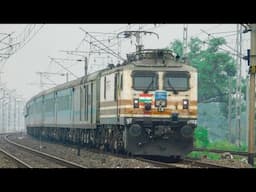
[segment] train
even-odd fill
[[[193,67],[176,56],[172,51],[164,49],[141,49],[127,55],[127,59],[121,64],[114,65],[110,64],[105,68],[66,83],[57,86],[41,92],[33,97],[26,103],[25,110],[25,121],[27,133],[32,136],[39,137],[50,140],[55,140],[64,143],[71,143],[83,146],[97,148],[115,153],[124,153],[132,155],[144,156],[165,157],[176,159],[182,159],[193,150],[194,135],[194,131],[197,125],[197,70]]]

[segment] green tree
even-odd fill
[[[198,69],[198,85],[199,89],[198,94],[198,102],[223,102],[222,112],[226,117],[227,113],[228,93],[229,93],[228,80],[230,77],[233,81],[236,73],[235,61],[230,54],[220,49],[220,47],[226,44],[225,38],[219,37],[221,38],[213,38],[206,42],[202,41],[198,38],[191,38],[188,44],[189,51],[188,54],[188,63]],[[181,56],[182,56],[183,52],[183,48],[181,40],[176,40],[170,44],[170,49]]]
[[[171,49],[175,54],[180,56],[181,58],[183,55],[183,43],[179,40],[176,39],[175,41],[170,44],[170,48],[168,49]]]
[[[188,55],[191,65],[198,69],[199,77],[199,93],[198,97],[200,102],[205,102],[212,101],[223,102],[227,103],[229,87],[228,86],[228,78],[234,76],[236,72],[234,59],[227,53],[219,49],[220,45],[221,46],[227,43],[224,38],[214,38],[209,40],[209,43],[207,43],[207,48],[203,50],[204,42],[197,38],[192,38],[189,44],[190,51]]]

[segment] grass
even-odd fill
[[[231,151],[239,151],[246,152],[247,150],[247,146],[245,145],[241,145],[240,147],[234,144],[233,144],[226,140],[222,140],[213,142],[210,142],[208,138],[208,130],[204,127],[200,126],[199,125],[195,131],[195,144],[194,142],[195,147],[201,148],[214,149],[224,150]],[[208,159],[217,160],[221,159],[221,155],[216,153],[206,152],[197,152],[195,151],[188,154],[188,157],[195,158],[200,158],[206,155]],[[235,159],[238,158],[242,158],[240,157],[234,157]]]
[[[214,160],[218,160],[222,158],[221,157],[220,154],[213,153],[209,152],[199,152],[195,151],[190,153],[186,156],[193,158],[199,159],[204,156],[206,155],[208,159]]]

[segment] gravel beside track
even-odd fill
[[[16,162],[10,158],[0,151],[0,168],[18,168],[18,166]]]
[[[84,148],[80,150],[80,156],[77,155],[77,149],[71,147],[56,143],[51,143],[38,140],[28,135],[22,134],[15,134],[17,135],[12,135],[7,138],[15,142],[41,151],[46,153],[51,154],[56,156],[82,165],[89,168],[159,168],[149,163],[144,162],[131,158],[126,158],[116,157],[111,155],[99,153],[92,152]],[[41,147],[39,146],[41,142]]]
[[[24,134],[17,134],[7,137],[13,141],[46,153],[51,154],[56,156],[82,165],[89,168],[163,168],[164,166],[159,165],[141,161],[133,158],[124,158],[102,153],[93,152],[83,147],[80,151],[80,156],[77,155],[77,148],[65,145],[59,143],[40,141],[28,135]],[[252,168],[252,166],[247,163],[239,161],[234,159],[212,160],[202,158],[200,161],[204,163],[209,163],[227,167],[234,168]],[[194,166],[180,162],[181,163],[174,163],[172,167],[181,168],[197,168]],[[8,161],[6,158],[2,159],[0,155],[0,163],[4,161]],[[7,162],[4,166],[9,166]],[[171,167],[170,165],[165,167]],[[56,166],[51,168],[57,168]]]
[[[4,140],[3,136],[1,136],[0,143],[2,149],[11,154],[17,158],[21,160],[27,164],[34,168],[62,168],[65,167],[42,157],[35,155],[35,154],[20,148],[12,145],[8,143]]]

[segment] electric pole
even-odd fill
[[[241,144],[241,122],[240,124],[241,116],[241,67],[242,59],[240,55],[241,55],[242,49],[242,26],[239,24],[237,24],[237,32],[236,45],[237,55],[236,59],[237,65],[237,74],[236,91],[236,125],[235,123],[236,130],[235,132],[238,137],[235,138],[238,138],[238,145],[240,148]]]
[[[248,163],[252,165],[254,164],[254,127],[255,107],[255,82],[256,62],[256,24],[252,24],[250,25],[251,31],[251,52],[249,56],[250,62],[249,70],[250,78],[250,95],[249,116],[249,136],[248,157]]]
[[[88,53],[88,51],[67,51],[63,50],[65,51],[62,50],[62,52],[66,52],[65,53],[77,56],[80,56],[84,58],[84,60],[80,59],[74,60],[75,61],[80,61],[78,62],[84,61],[84,76],[87,77],[88,73],[88,60],[87,56],[86,56],[79,54],[76,53]],[[98,51],[97,53],[99,53]]]
[[[84,57],[84,60],[79,59],[76,61],[84,61],[85,62],[84,67],[84,76],[87,78],[88,71],[87,73],[88,69],[88,62],[87,57]]]
[[[188,24],[184,24],[183,29],[183,57],[186,61],[187,53],[187,42],[188,28]]]
[[[232,130],[231,126],[232,128],[231,121],[231,107],[232,103],[231,88],[232,90],[231,81],[231,76],[228,76],[229,88],[229,95],[228,99],[229,97],[228,104],[228,120],[229,136],[230,142],[232,142]]]

